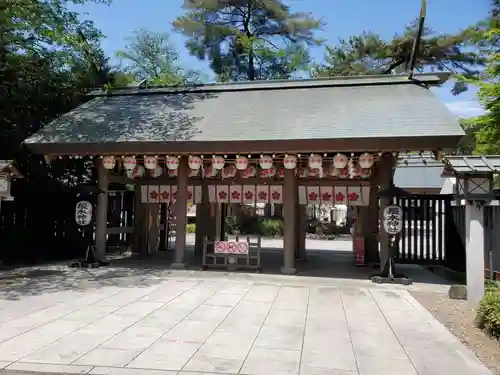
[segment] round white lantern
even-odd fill
[[[168,176],[171,177],[176,177],[178,173],[178,170],[176,169],[168,169]]]
[[[259,173],[260,178],[270,178],[276,175],[276,168],[273,166],[271,166],[271,168],[265,170],[263,169],[260,170]]]
[[[342,169],[346,167],[348,162],[348,159],[346,155],[338,153],[335,156],[333,159],[333,163],[336,169]]]
[[[297,163],[297,157],[294,155],[288,155],[284,157],[283,162],[284,168],[289,169],[293,169],[296,167]]]
[[[214,156],[212,160],[212,165],[215,170],[220,170],[224,167],[225,163],[225,159],[221,156]]]
[[[235,177],[237,170],[235,166],[236,165],[231,164],[224,168],[223,167],[222,173],[222,177],[225,178],[231,178]]]
[[[146,169],[153,170],[155,169],[157,165],[157,161],[156,157],[152,156],[146,156],[144,159],[144,165]]]
[[[238,156],[236,159],[235,165],[238,171],[239,170],[245,170],[248,166],[248,158],[243,156]]]
[[[359,166],[364,169],[373,167],[374,162],[374,156],[368,153],[362,153],[364,154],[360,155],[358,162]]]
[[[263,170],[267,170],[271,168],[273,165],[273,160],[271,156],[266,155],[262,155],[260,159],[260,166]]]
[[[312,169],[318,169],[322,168],[322,157],[319,155],[315,154],[311,154],[309,157],[309,167]]]
[[[136,167],[137,163],[135,157],[127,156],[129,157],[124,157],[123,162],[123,167],[127,170],[131,171]]]
[[[178,168],[179,164],[179,158],[175,156],[168,156],[166,160],[166,165],[167,169],[171,170],[175,170]]]
[[[190,156],[188,162],[190,169],[194,170],[198,170],[200,169],[202,164],[202,160],[201,157],[195,156]]]
[[[114,156],[104,156],[102,160],[102,161],[104,168],[110,170],[114,168],[116,163],[115,160]]]
[[[143,177],[145,173],[145,168],[141,165],[137,165],[131,170],[127,170],[127,176],[134,179]]]
[[[163,168],[161,166],[157,165],[154,169],[150,170],[151,176],[155,178],[160,177],[163,173]]]

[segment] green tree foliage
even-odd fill
[[[475,138],[475,144],[474,153],[484,155],[488,154],[492,155],[496,155],[500,154],[500,43],[500,1],[496,0],[492,2],[492,7],[488,19],[469,29],[465,34],[469,40],[477,45],[481,54],[486,56],[487,62],[486,67],[477,78],[472,79],[463,76],[463,81],[479,85],[478,99],[487,111],[485,115],[470,119],[465,120],[463,124],[468,134],[474,134]]]
[[[365,32],[360,35],[340,40],[338,44],[326,47],[325,62],[314,67],[313,76],[345,76],[389,73],[399,63],[404,69],[410,60],[411,53],[416,34],[417,22],[413,22],[405,28],[403,32],[394,36],[391,40],[385,40],[377,34],[372,32]],[[477,53],[469,51],[466,47],[470,46],[467,39],[461,32],[456,35],[448,34],[437,34],[432,29],[424,27],[420,46],[416,56],[415,68],[419,70],[434,71],[449,71],[459,73],[469,77],[478,75],[478,68],[485,62]],[[455,87],[453,92],[457,94],[465,90],[465,86],[460,81]]]
[[[105,81],[112,81],[111,73],[103,54],[99,47],[100,33],[90,21],[80,21],[75,13],[68,10],[68,4],[84,4],[86,0],[5,0],[0,2],[0,101],[2,109],[0,113],[0,159],[14,157],[29,179],[64,175],[64,167],[58,170],[56,166],[48,169],[41,158],[29,157],[29,153],[21,146],[21,142],[56,117],[70,110],[85,100],[84,94],[92,87],[99,86]],[[93,58],[87,52],[82,43],[81,34],[86,39]],[[99,74],[110,75],[104,79],[96,74],[94,67],[94,59],[99,67]],[[93,2],[106,3],[106,0],[94,0]],[[85,167],[80,163],[80,169]]]
[[[229,81],[277,78],[289,78],[293,73],[306,67],[309,62],[308,46],[320,43],[314,34],[321,26],[321,22],[306,13],[294,13],[282,0],[194,0],[186,14],[173,21],[174,29],[184,34],[188,39],[186,46],[191,54],[201,59],[208,59],[212,69],[221,81]]]
[[[149,84],[158,85],[177,85],[198,82],[201,78],[200,72],[182,69],[179,65],[179,53],[175,47],[170,41],[170,37],[168,33],[155,33],[146,29],[141,29],[134,32],[132,36],[127,38],[128,44],[124,50],[117,51],[116,55],[122,59],[125,63],[125,72],[129,73],[133,80],[137,82],[147,80]]]

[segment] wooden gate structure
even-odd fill
[[[24,142],[35,153],[44,154],[47,161],[55,157],[94,157],[99,189],[104,192],[97,197],[95,242],[98,258],[106,255],[108,212],[108,189],[111,184],[135,185],[134,249],[156,250],[161,229],[156,219],[161,202],[174,205],[176,233],[174,267],[185,267],[186,214],[188,202],[199,204],[196,247],[201,249],[203,238],[217,237],[218,207],[225,204],[252,202],[283,204],[284,224],[283,273],[295,273],[296,256],[304,238],[301,220],[304,205],[315,201],[359,206],[360,229],[368,259],[375,257],[379,248],[385,260],[388,254],[389,236],[378,232],[378,213],[391,202],[391,198],[380,198],[380,210],[377,210],[377,194],[391,186],[398,152],[431,151],[455,147],[463,133],[456,119],[428,88],[446,82],[450,74],[432,73],[426,74],[364,76],[282,81],[262,81],[175,87],[124,89],[92,92],[93,99],[55,120]]]

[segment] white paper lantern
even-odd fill
[[[166,160],[166,165],[167,169],[171,170],[175,170],[178,168],[179,164],[179,158],[175,156],[168,156]]]
[[[263,170],[267,170],[271,168],[273,165],[273,160],[271,156],[266,155],[262,155],[260,158],[260,166]]]
[[[235,166],[236,165],[231,164],[223,168],[221,175],[222,173],[222,178],[232,178],[236,176],[237,170]]]
[[[348,159],[346,155],[338,153],[339,154],[336,154],[333,160],[333,163],[336,169],[342,169],[346,167],[348,162]]]
[[[225,159],[221,156],[214,156],[212,160],[212,165],[215,170],[222,170],[225,164]]]
[[[202,160],[201,157],[197,156],[189,156],[188,164],[189,164],[190,169],[194,170],[198,170],[200,169],[202,164]]]
[[[146,156],[144,159],[144,166],[146,169],[153,170],[155,169],[157,165],[157,161],[156,157],[152,156]]]
[[[259,172],[260,179],[261,178],[270,178],[276,175],[276,169],[274,166],[270,166],[272,167],[268,169],[261,169]]]
[[[151,176],[155,178],[160,177],[163,173],[163,167],[157,165],[154,169],[150,170]]]
[[[245,170],[248,166],[248,158],[243,156],[238,156],[236,159],[236,163],[235,163],[237,170]]]
[[[145,173],[145,168],[141,165],[137,165],[131,170],[127,169],[126,174],[127,172],[127,177],[130,178],[134,179],[143,177]]]
[[[284,168],[288,169],[292,169],[296,168],[297,162],[297,157],[294,155],[288,155],[284,157],[283,162]]]
[[[110,170],[114,168],[116,164],[116,162],[114,156],[104,156],[102,160],[102,161],[104,168]]]
[[[171,177],[176,177],[178,174],[178,169],[168,169],[168,176]]]
[[[309,157],[309,167],[312,169],[318,169],[322,168],[322,157],[319,155],[315,154],[311,154]]]
[[[362,153],[364,154],[360,155],[358,163],[360,167],[364,169],[373,167],[374,162],[374,156],[368,153]]]
[[[124,157],[123,162],[123,167],[127,170],[131,171],[136,167],[137,163],[135,157],[129,156],[128,157]]]

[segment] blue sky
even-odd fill
[[[323,20],[325,24],[324,30],[319,35],[334,44],[338,39],[356,35],[365,30],[370,30],[388,38],[403,29],[404,25],[412,20],[419,14],[421,0],[289,0],[285,2],[292,6],[292,10],[310,12],[316,17]],[[126,38],[136,29],[145,28],[158,32],[171,31],[171,23],[175,18],[183,13],[183,0],[114,0],[111,6],[91,4],[73,8],[81,14],[81,18],[93,20],[98,28],[102,30],[105,36],[102,46],[109,57],[114,56],[115,51],[124,47]],[[445,33],[457,31],[485,17],[489,8],[490,0],[428,0],[428,4],[426,25],[432,27],[435,31]],[[450,93],[450,85],[446,86],[435,91],[454,113],[466,117],[482,114],[482,110],[475,98],[476,89],[454,98]],[[181,53],[183,65],[208,71],[207,64],[188,55],[183,47],[184,39],[180,34],[172,34],[172,41]],[[321,61],[323,57],[323,49],[317,48],[311,52],[316,61]]]

